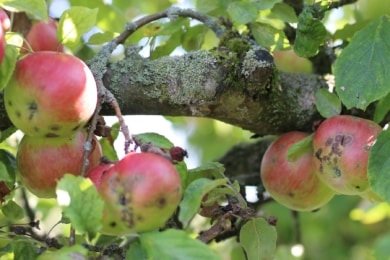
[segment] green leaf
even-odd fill
[[[355,34],[348,46],[343,50],[335,64],[335,70],[336,90],[343,104],[349,109],[354,107],[364,109],[372,102],[384,97],[390,92],[390,73],[388,73],[388,62],[390,59],[390,16],[383,16],[376,19]]]
[[[187,185],[191,183],[193,181],[200,178],[207,178],[209,179],[220,178],[224,175],[221,174],[225,171],[224,165],[218,162],[208,162],[196,168],[192,169],[191,168],[188,172]]]
[[[12,75],[15,68],[16,63],[18,56],[19,53],[16,47],[11,45],[7,45],[5,50],[5,54],[2,62],[0,68],[0,91],[6,86]]]
[[[250,220],[244,224],[240,231],[240,242],[244,249],[246,253],[247,259],[256,260],[267,260],[274,259],[276,249],[276,245],[277,235],[275,227],[268,224],[266,220],[262,218],[257,218]]]
[[[312,134],[308,136],[290,146],[289,150],[288,148],[287,157],[288,161],[294,161],[298,159],[299,157],[313,149],[313,135],[315,134]]]
[[[377,239],[376,240],[373,245],[373,255],[375,258],[373,259],[389,259],[390,253],[390,246],[389,248],[390,240],[390,233],[388,233],[381,236]]]
[[[208,246],[195,238],[191,238],[188,234],[181,230],[168,229],[162,232],[154,232],[144,233],[140,235],[140,241],[147,254],[147,259],[172,260],[197,260],[201,259],[214,260],[219,260],[222,258]]]
[[[284,3],[278,3],[276,4],[275,4],[271,11],[270,15],[268,17],[270,18],[279,19],[285,22],[292,23],[296,23],[298,22],[298,18],[294,10],[291,6]]]
[[[317,110],[318,110],[322,117],[327,118],[329,118],[333,116],[339,115],[341,112],[342,107],[340,99],[335,94],[330,92],[326,89],[322,88],[317,90],[315,94],[316,102],[315,102]]]
[[[254,3],[259,10],[264,10],[273,8],[275,4],[282,2],[282,0],[262,0],[260,1],[255,1]]]
[[[308,7],[303,10],[299,16],[299,21],[298,23],[296,37],[294,45],[294,50],[296,54],[302,57],[311,57],[317,54],[319,46],[325,42],[327,34],[327,30],[320,20],[313,17],[312,11],[310,7]]]
[[[64,12],[61,16],[58,26],[57,34],[60,42],[66,46],[70,48],[74,48],[79,45],[82,36],[95,26],[98,12],[98,8],[91,9],[84,7],[72,7]]]
[[[384,98],[380,99],[375,108],[373,119],[375,122],[379,123],[383,120],[384,120],[386,115],[387,115],[390,110],[390,94],[387,94]]]
[[[390,202],[390,188],[389,190],[390,182],[390,156],[389,158],[390,150],[390,130],[385,130],[378,135],[375,143],[372,147],[369,154],[368,165],[368,177],[370,185],[373,191],[388,202]]]
[[[142,144],[145,144],[150,143],[161,148],[165,148],[168,149],[174,146],[174,144],[164,136],[157,133],[149,132],[148,133],[144,133],[133,135],[134,140]]]
[[[69,174],[65,174],[65,176],[58,182],[56,190],[58,203],[62,208],[64,215],[70,219],[73,227],[81,233],[87,233],[91,239],[96,233],[102,228],[102,214],[104,203],[100,197],[95,187],[89,178],[85,178]]]
[[[26,12],[26,13],[31,15],[35,18],[39,20],[47,20],[48,17],[46,1],[44,0],[22,0],[24,1],[16,0],[0,0],[0,6],[1,6],[8,10],[14,10],[20,12]]]
[[[219,186],[227,183],[227,179],[222,179],[212,180],[204,178],[200,178],[192,182],[186,189],[182,200],[180,204],[179,220],[183,223],[184,226],[187,226],[189,222],[199,210],[203,197],[209,192],[213,189]]]
[[[4,181],[7,186],[7,187],[11,188],[14,186],[15,182],[15,177],[17,168],[16,164],[16,160],[15,156],[6,150],[2,149],[0,149],[0,180]]]
[[[35,246],[33,241],[32,239],[28,240],[24,239],[16,239],[18,240],[14,240],[11,244],[13,249],[14,256],[13,260],[17,260],[36,259],[39,253],[39,249]]]
[[[129,248],[126,252],[126,259],[149,259],[147,258],[147,254],[143,247],[142,246],[139,239],[137,237],[131,244]]]
[[[106,43],[110,41],[117,36],[118,36],[118,34],[111,32],[105,32],[103,33],[97,33],[92,35],[88,40],[88,44],[96,45],[100,45]]]
[[[264,47],[270,47],[276,44],[278,46],[282,45],[285,38],[285,35],[283,31],[275,28],[272,26],[268,24],[261,23],[255,22],[257,23],[250,23],[250,29],[255,39],[258,44]]]
[[[14,201],[13,200],[9,200],[9,201],[4,204],[3,204],[1,209],[4,215],[8,218],[14,220],[18,220],[22,219],[25,215],[24,213],[24,209],[20,206]]]
[[[53,251],[46,250],[46,251],[37,258],[37,260],[50,260],[54,259],[59,260],[68,260],[75,259],[73,260],[83,259],[87,259],[88,254],[88,250],[84,247],[81,245],[75,245],[71,247],[63,247],[60,249]]]
[[[207,31],[207,27],[202,24],[203,25],[197,25],[189,28],[185,34],[183,35],[182,42],[182,46],[186,51],[190,51],[199,50],[201,47],[204,40],[205,35]]]
[[[256,6],[252,3],[248,2],[233,2],[228,5],[227,12],[234,23],[239,24],[246,24],[252,22],[256,20],[258,14],[258,10]]]

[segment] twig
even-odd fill
[[[338,1],[334,1],[333,3],[333,1],[329,4],[328,9],[331,9],[338,8],[345,5],[352,4],[357,2],[357,0],[342,0]]]
[[[116,39],[116,44],[120,44],[124,43],[127,38],[133,33],[141,27],[147,24],[162,18],[168,18],[173,19],[177,17],[189,17],[198,20],[202,22],[207,26],[219,37],[220,37],[224,34],[224,30],[220,27],[216,21],[210,17],[202,14],[191,9],[182,9],[173,7],[163,11],[150,15],[146,16],[135,21],[136,22],[131,22],[127,24],[127,30],[120,34]]]
[[[294,224],[295,234],[295,241],[297,244],[301,244],[302,241],[301,236],[301,229],[299,217],[299,213],[296,211],[292,211],[292,215]]]

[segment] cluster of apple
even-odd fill
[[[47,23],[39,22],[34,24],[26,37],[26,49],[33,49],[26,54],[22,51],[22,56],[17,62],[13,74],[4,91],[4,102],[8,116],[14,125],[25,134],[19,144],[16,159],[21,183],[32,193],[41,198],[56,198],[56,183],[66,174],[80,175],[83,164],[84,150],[89,149],[87,176],[92,180],[105,203],[103,214],[103,234],[119,235],[152,230],[162,226],[175,211],[181,199],[181,182],[179,174],[171,161],[163,156],[152,153],[141,153],[131,152],[117,162],[101,165],[102,150],[98,139],[94,135],[91,143],[87,141],[88,122],[96,109],[97,99],[97,87],[92,73],[86,64],[77,57],[63,52],[63,48],[56,39],[56,25],[53,20]]]
[[[262,160],[260,173],[263,185],[272,197],[281,204],[291,209],[299,211],[309,211],[318,209],[326,204],[337,194],[348,195],[358,195],[373,200],[381,200],[370,188],[367,173],[369,151],[382,129],[378,124],[370,120],[346,115],[339,115],[327,119],[321,123],[313,135],[296,131],[283,134],[269,146]],[[292,152],[289,148],[301,141],[300,147]]]

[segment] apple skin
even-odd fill
[[[49,137],[68,136],[73,134],[87,123],[94,112],[97,102],[97,90],[95,81],[92,73],[85,63],[78,58],[68,54],[48,51],[46,52],[35,52],[27,55],[17,62],[14,73],[5,89],[4,94],[5,105],[8,116],[14,125],[26,134],[33,136]]]
[[[262,159],[260,177],[265,188],[276,201],[288,208],[299,211],[310,211],[315,210],[325,205],[332,199],[335,194],[332,190],[320,181],[315,172],[315,169],[312,164],[313,151],[310,149],[293,161],[288,161],[287,154],[290,147],[297,142],[308,136],[308,134],[302,132],[294,131],[283,134],[268,147]]]
[[[79,130],[71,137],[55,137],[51,138],[39,137],[33,137],[24,135],[19,145],[17,155],[17,166],[21,181],[28,190],[40,198],[56,198],[55,190],[57,181],[66,173],[75,175],[79,175],[82,167],[82,160],[84,151],[83,146],[87,138],[87,134],[84,130]],[[100,144],[95,137],[92,141],[92,150],[88,158],[89,162],[88,170],[98,165],[102,156],[102,152]]]
[[[10,20],[8,14],[2,9],[0,9],[0,22],[1,26],[0,26],[3,30],[5,32],[9,30],[10,28],[10,23],[11,25]]]
[[[86,177],[90,178],[91,180],[97,188],[99,188],[101,181],[102,177],[116,164],[110,163],[104,163],[94,167],[88,171]]]
[[[35,21],[27,34],[25,38],[28,43],[33,51],[51,51],[64,52],[64,46],[59,43],[57,36],[57,23],[54,19],[50,18],[46,21]],[[26,50],[28,49],[27,45],[23,46]]]
[[[134,152],[128,154],[118,162],[107,172],[103,176],[98,190],[105,203],[103,214],[103,228],[101,233],[111,235],[128,235],[133,233],[151,231],[163,226],[166,222],[174,213],[180,202],[182,194],[182,190],[180,177],[176,169],[169,160],[159,155],[144,152],[139,154]]]
[[[382,131],[382,128],[374,122],[366,119],[347,115],[340,115],[329,118],[322,122],[316,131],[313,138],[314,158],[314,162],[319,178],[331,188],[340,194],[353,195],[361,194],[369,189],[369,183],[367,175],[367,167],[370,148],[374,143],[378,134]]]
[[[5,55],[6,42],[5,38],[5,34],[2,26],[0,24],[0,65],[1,65]]]

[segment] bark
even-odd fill
[[[313,121],[318,117],[314,102],[314,92],[321,87],[326,87],[325,80],[313,74],[293,74],[278,72],[274,65],[272,57],[268,52],[258,47],[252,46],[244,51],[231,51],[226,48],[210,51],[198,51],[179,56],[164,57],[154,60],[141,57],[136,47],[129,47],[126,51],[125,56],[122,60],[110,63],[104,76],[104,84],[117,98],[124,115],[141,114],[152,114],[176,116],[193,116],[214,118],[241,127],[259,135],[275,134],[293,130],[311,130]],[[10,126],[10,122],[7,117],[4,108],[2,97],[0,103],[0,129],[4,129]],[[106,106],[101,112],[105,115],[113,115],[113,110]]]

